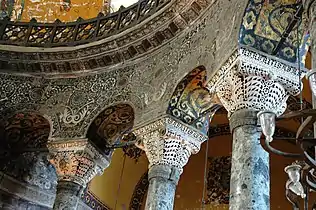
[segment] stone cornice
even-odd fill
[[[98,44],[93,44],[88,45],[81,49],[75,48],[56,48],[52,50],[46,49],[28,47],[0,46],[0,68],[2,72],[24,74],[37,75],[53,73],[67,73],[67,74],[76,72],[96,70],[100,68],[107,67],[141,57],[160,47],[167,42],[175,37],[181,31],[188,27],[193,21],[197,20],[199,16],[209,9],[216,1],[212,0],[191,0],[181,1],[172,1],[168,4],[161,11],[149,17],[147,22],[143,22],[138,24],[124,32],[112,36],[98,42]]]
[[[149,22],[152,18],[154,16],[158,15],[168,8],[167,4],[173,4],[175,0],[155,0],[151,1],[141,0],[136,3],[126,8],[122,7],[116,12],[105,15],[101,13],[95,18],[85,20],[79,17],[77,21],[64,23],[57,19],[54,23],[38,23],[34,18],[28,22],[21,22],[11,21],[6,17],[0,21],[1,25],[0,36],[1,34],[0,44],[6,45],[32,47],[30,51],[35,51],[43,48],[47,48],[47,51],[56,51],[48,48],[65,47],[62,49],[67,49],[68,46],[78,46],[104,39],[123,34],[129,29],[144,22]],[[91,46],[96,44],[87,44]],[[16,48],[20,50],[24,48]]]

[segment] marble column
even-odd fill
[[[230,188],[230,201],[229,205],[231,210],[270,210],[270,199],[269,158],[269,154],[265,152],[260,143],[260,139],[261,133],[257,118],[257,112],[265,110],[280,114],[284,112],[286,107],[286,100],[287,96],[285,90],[278,82],[258,76],[241,76],[237,73],[233,73],[226,78],[229,84],[222,83],[223,88],[218,90],[218,95],[223,104],[228,111],[228,116],[233,137],[232,162]],[[227,93],[227,88],[230,89]]]
[[[287,63],[264,54],[259,53],[246,48],[240,47],[239,52],[238,62],[233,66],[216,88],[216,92],[219,99],[228,112],[228,117],[233,138],[230,196],[230,210],[270,210],[270,200],[269,155],[262,147],[260,143],[261,131],[261,126],[258,124],[257,113],[261,111],[273,112],[278,116],[285,112],[287,106],[286,102],[289,95],[297,95],[300,91],[301,83],[298,79],[297,70],[295,66],[291,66]]]
[[[234,113],[230,118],[230,125],[233,135],[233,145],[232,162],[230,188],[230,209],[237,210],[244,210],[248,209],[265,210],[270,209],[269,195],[270,193],[269,164],[269,155],[262,147],[260,143],[261,130],[257,122],[257,112],[249,110],[241,110]]]
[[[205,135],[196,130],[189,127],[185,124],[178,120],[168,116],[158,120],[135,131],[136,136],[140,140],[137,146],[144,150],[149,161],[149,186],[146,203],[146,210],[172,210],[174,205],[174,198],[177,184],[184,167],[186,165],[191,154],[196,154],[200,149],[201,144],[208,139]]]
[[[60,210],[76,210],[77,208],[79,199],[81,194],[83,190],[83,186],[80,185],[74,182],[68,181],[59,181],[57,187],[56,198],[55,200],[53,209]]]
[[[94,177],[103,173],[104,169],[108,167],[110,160],[102,154],[86,139],[78,139],[80,140],[60,141],[55,141],[49,142],[48,147],[50,155],[49,160],[55,168],[57,173],[58,180],[56,196],[53,209],[56,210],[73,210],[77,209],[79,199],[81,194],[89,181]]]
[[[159,209],[164,210],[173,209],[174,199],[177,184],[180,177],[181,171],[175,167],[170,166],[166,165],[153,165],[149,170],[148,174],[149,186],[147,194],[146,209],[150,210],[154,210]]]

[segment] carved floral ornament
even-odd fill
[[[196,154],[200,149],[201,144],[209,138],[193,128],[189,127],[180,121],[169,116],[166,116],[150,124],[136,130],[135,129],[135,134],[138,138],[138,142],[136,146],[144,150],[149,161],[149,167],[160,164],[165,165],[170,165],[179,168],[181,171],[183,167],[187,162],[191,154]]]
[[[259,111],[266,110],[272,111],[278,115],[282,114],[286,108],[286,102],[289,95],[297,95],[302,87],[302,83],[298,78],[299,76],[296,67],[288,63],[283,62],[263,53],[248,49],[244,47],[240,47],[236,57],[234,53],[227,62],[229,65],[225,64],[217,73],[214,77],[218,79],[217,81],[213,79],[208,83],[209,92],[216,93],[222,104],[229,113],[229,116],[236,111],[244,109],[250,109]],[[303,79],[304,73],[301,76]]]
[[[82,186],[86,186],[87,183],[96,175],[101,175],[104,169],[108,167],[110,161],[101,154],[89,143],[87,139],[81,139],[77,140],[58,142],[54,141],[48,143],[49,153],[50,153],[49,158],[50,162],[55,166],[58,177],[59,180],[76,182]]]

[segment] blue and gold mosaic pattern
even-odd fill
[[[299,52],[300,62],[305,62],[305,58],[308,48],[309,40],[303,28],[304,24],[300,21],[295,25],[285,40],[280,45],[278,49],[277,47],[287,28],[290,24],[301,5],[298,0],[250,0],[245,11],[240,30],[239,39],[239,44],[250,47],[268,54],[273,54],[277,57],[292,63],[297,63],[298,45],[300,49]]]
[[[177,86],[170,100],[168,108],[167,113],[187,124],[193,127],[206,134],[209,126],[209,117],[202,114],[209,109],[213,104],[209,100],[205,100],[210,95],[206,87],[206,71],[203,66],[199,66],[191,71],[186,77],[182,79]]]

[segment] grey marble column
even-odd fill
[[[76,183],[68,181],[58,181],[56,196],[53,209],[56,210],[76,210],[78,205],[79,198],[82,192],[83,188],[83,187]]]
[[[170,166],[166,165],[153,165],[149,170],[148,174],[149,186],[147,194],[146,206],[145,210],[173,210],[174,200],[175,193],[177,184],[180,177],[181,171],[175,167]]]
[[[260,143],[261,130],[257,123],[257,112],[245,110],[234,112],[230,119],[230,126],[233,133],[233,140],[232,163],[230,187],[230,210],[270,210],[270,200],[269,196],[270,192],[269,163],[269,155],[262,147]]]

